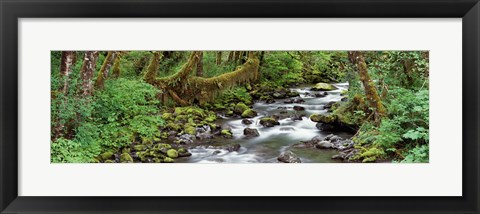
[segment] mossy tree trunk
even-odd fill
[[[196,67],[196,72],[197,76],[202,77],[203,75],[203,51],[198,51],[196,55],[197,60]]]
[[[114,51],[109,51],[105,59],[99,72],[98,73],[95,83],[95,88],[102,89],[103,89],[104,85],[104,82],[108,77],[109,72],[113,65],[116,60],[118,53]]]
[[[62,77],[64,82],[63,85],[62,89],[61,89],[64,94],[68,94],[67,93],[69,82],[69,77],[72,71],[73,66],[75,61],[76,56],[76,52],[72,51],[62,51],[61,62],[60,70],[60,74]]]
[[[188,60],[178,72],[170,76],[161,78],[152,78],[152,75],[145,75],[145,81],[157,87],[163,95],[167,95],[180,105],[190,105],[192,101],[197,100],[201,103],[212,100],[222,91],[226,89],[229,89],[237,85],[242,84],[256,80],[258,76],[259,61],[255,57],[254,52],[251,52],[247,61],[240,67],[237,70],[217,76],[209,78],[205,78],[194,75],[190,75],[197,62],[199,52],[194,50]],[[148,72],[153,72],[150,68]],[[154,63],[153,59],[150,64]]]
[[[112,76],[113,78],[117,78],[119,77],[121,73],[120,66],[120,62],[122,54],[126,53],[124,51],[123,53],[119,52],[113,64],[112,72]]]
[[[98,51],[86,51],[84,55],[84,59],[80,72],[81,79],[82,83],[81,88],[81,95],[84,96],[89,96],[93,94],[93,89],[92,78],[94,73],[96,69],[96,61],[98,57]]]
[[[219,65],[222,63],[222,52],[220,51],[219,50],[216,54],[216,64]]]
[[[375,121],[379,122],[381,118],[387,112],[381,101],[373,81],[369,77],[367,65],[365,61],[363,53],[359,51],[349,51],[348,53],[350,61],[355,65],[358,71],[360,79],[364,87],[366,97],[368,101],[371,108],[374,109],[374,117]]]

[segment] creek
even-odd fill
[[[242,118],[232,117],[224,117],[218,120],[217,123],[231,128],[233,136],[233,139],[217,139],[213,141],[212,145],[238,144],[242,147],[237,151],[230,152],[225,149],[212,148],[212,146],[206,145],[194,147],[188,150],[192,153],[192,157],[179,158],[176,162],[191,163],[276,163],[278,155],[288,149],[298,155],[303,163],[317,163],[342,162],[330,158],[339,152],[335,150],[328,150],[297,148],[290,148],[290,146],[301,141],[307,141],[318,135],[323,136],[334,134],[344,138],[350,138],[352,134],[344,132],[326,132],[318,129],[315,122],[313,122],[308,118],[312,114],[326,114],[328,110],[324,108],[328,103],[341,101],[341,92],[348,89],[348,83],[338,83],[333,85],[339,89],[328,91],[326,96],[322,97],[316,97],[312,95],[320,92],[309,90],[313,85],[301,85],[289,89],[299,93],[300,98],[305,102],[288,104],[284,102],[292,98],[276,99],[274,103],[257,102],[253,105],[252,109],[258,113],[258,116],[249,119],[254,123],[248,125],[242,124]],[[263,127],[259,122],[262,117],[276,115],[281,118],[277,121],[281,124],[273,127]],[[256,128],[261,136],[248,138],[242,133],[245,128]],[[294,120],[290,117],[294,115],[301,116],[302,120]],[[304,107],[304,111],[298,111],[294,110],[294,106]]]

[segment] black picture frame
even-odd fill
[[[1,29],[0,52],[0,87],[0,159],[0,213],[7,213],[173,213],[479,213],[479,136],[479,110],[480,22],[480,5],[477,0],[288,0],[116,0],[0,0]],[[463,197],[457,197],[24,197],[18,196],[18,96],[18,19],[23,17],[32,18],[107,18],[162,17],[217,17],[221,18],[242,17],[349,17],[364,17],[381,18],[385,17],[406,18],[444,18],[455,17],[462,18],[462,28],[463,68],[462,75],[463,135]]]

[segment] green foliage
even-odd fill
[[[284,86],[293,83],[303,82],[302,68],[302,64],[292,53],[285,51],[273,51],[265,53],[265,57],[264,62],[260,69],[261,77],[261,81],[265,82],[266,81],[270,82],[278,86]]]
[[[88,144],[85,144],[86,141],[81,141],[69,140],[64,138],[60,138],[55,141],[51,143],[51,163],[83,163],[94,162],[94,158],[101,150],[97,142],[88,142]]]
[[[112,154],[141,139],[143,144],[133,144],[142,150],[139,154],[140,159],[151,158],[155,162],[174,162],[170,157],[147,155],[147,147],[162,138],[167,138],[166,131],[173,130],[183,133],[195,134],[197,127],[208,125],[215,129],[216,114],[208,110],[220,111],[228,116],[254,117],[255,113],[250,108],[254,100],[272,100],[275,92],[288,91],[285,87],[307,82],[311,83],[349,81],[349,92],[341,92],[349,101],[337,103],[331,108],[332,114],[324,115],[312,115],[310,120],[318,122],[333,122],[349,127],[360,128],[354,138],[359,154],[353,158],[365,162],[388,160],[399,162],[429,162],[429,79],[428,52],[416,51],[386,51],[364,52],[369,75],[387,112],[378,119],[368,107],[363,87],[359,78],[357,67],[349,61],[346,51],[265,51],[260,65],[259,78],[255,76],[250,78],[251,72],[247,72],[242,78],[248,77],[248,81],[240,81],[237,87],[226,87],[213,82],[208,90],[197,92],[192,91],[192,96],[200,93],[205,94],[205,102],[199,102],[201,106],[167,108],[175,105],[171,99],[160,103],[159,94],[160,90],[142,80],[145,69],[151,60],[152,51],[131,51],[123,53],[118,64],[122,72],[119,79],[106,79],[104,90],[95,90],[94,96],[84,97],[78,95],[81,84],[80,71],[83,61],[83,52],[77,51],[77,59],[67,79],[59,74],[61,59],[61,51],[51,51],[51,128],[52,132],[51,149],[51,162],[87,162],[110,161]],[[203,51],[203,77],[215,77],[233,71],[239,66],[241,62],[227,61],[229,51],[223,51],[221,65],[216,65],[216,51]],[[161,51],[157,75],[161,77],[171,76],[181,69],[191,51]],[[188,90],[200,83],[207,83],[200,81],[186,81],[180,78],[167,83]],[[103,63],[106,52],[100,51],[97,62],[97,69]],[[124,162],[132,162],[129,152],[122,152]],[[230,130],[223,130],[219,133],[225,137],[231,137]],[[240,76],[228,76],[228,81],[236,82]],[[62,90],[66,80],[68,81],[68,89],[64,94]],[[195,75],[195,65],[193,71],[185,75]],[[182,98],[186,94],[176,93]]]
[[[407,152],[405,158],[400,162],[403,163],[428,163],[429,161],[429,146],[424,144],[422,145],[418,145],[414,148],[410,150]]]
[[[129,80],[122,78],[119,79],[106,81],[104,90],[96,92],[88,106],[93,107],[89,110],[89,114],[80,115],[81,120],[75,132],[75,137],[71,140],[61,138],[52,143],[52,162],[90,162],[93,158],[103,151],[111,151],[130,144],[137,137],[144,139],[154,139],[160,135],[159,129],[163,124],[163,119],[160,117],[158,107],[158,100],[156,99],[157,89],[150,85],[136,80]],[[70,109],[69,111],[78,115],[78,109]]]
[[[364,123],[355,139],[363,145],[372,145],[384,151],[394,157],[401,160],[403,156],[408,157],[421,157],[418,155],[426,150],[416,149],[416,153],[412,153],[411,148],[428,148],[429,138],[429,103],[428,90],[424,89],[418,91],[406,89],[401,87],[393,87],[389,92],[388,98],[384,103],[388,110],[388,114],[377,127],[370,122]],[[418,160],[429,160],[424,158],[418,158]],[[416,156],[411,155],[418,154]]]
[[[158,106],[159,102],[156,98],[157,89],[150,85],[142,82],[120,78],[120,79],[107,81],[105,85],[105,89],[95,94],[95,99],[93,115],[94,121],[98,126],[100,130],[100,138],[103,146],[108,148],[118,148],[127,145],[133,141],[136,136],[148,139],[152,139],[159,136],[158,127],[163,126],[163,120],[159,114]]]
[[[223,96],[218,97],[213,104],[214,109],[218,109],[221,110],[226,108],[228,104],[233,103],[244,103],[250,106],[253,102],[251,95],[247,92],[246,88],[242,86],[243,87],[237,87],[230,90],[226,91],[221,95]]]

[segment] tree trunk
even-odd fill
[[[60,72],[61,77],[62,75],[63,80],[64,84],[63,82],[62,92],[65,94],[67,94],[68,87],[69,81],[69,77],[72,71],[73,65],[76,57],[74,56],[76,55],[74,51],[62,51],[61,61]]]
[[[159,67],[159,63],[161,55],[160,54],[157,50],[156,52],[154,52],[149,64],[147,68],[147,72],[145,73],[144,78],[146,82],[152,82],[156,79],[158,67]]]
[[[196,73],[198,77],[202,77],[203,75],[203,51],[198,51],[196,57],[197,57],[196,72]]]
[[[116,53],[118,52],[110,51],[108,53],[97,76],[97,78],[95,82],[95,88],[102,89],[103,89],[105,79],[107,79],[109,72],[115,61],[118,54]]]
[[[234,51],[233,58],[233,60],[235,63],[238,62],[239,57],[240,55],[240,51]]]
[[[227,62],[231,62],[233,59],[234,55],[234,51],[230,51],[227,59]]]
[[[93,94],[93,89],[92,78],[94,73],[96,69],[96,61],[98,57],[98,51],[86,51],[84,57],[84,59],[80,73],[81,78],[82,82],[81,95],[84,96],[89,96]]]
[[[370,107],[375,110],[375,121],[379,122],[381,117],[385,114],[386,110],[381,101],[373,81],[369,78],[368,69],[362,52],[358,51],[349,51],[348,53],[350,61],[357,67],[360,79],[364,87],[366,97],[369,102]]]
[[[112,72],[112,76],[113,78],[117,78],[119,77],[121,72],[120,67],[120,61],[121,57],[120,56],[121,54],[119,53],[116,58],[113,65]]]
[[[218,51],[216,55],[216,64],[219,65],[221,64],[222,60],[222,52],[220,51]]]

